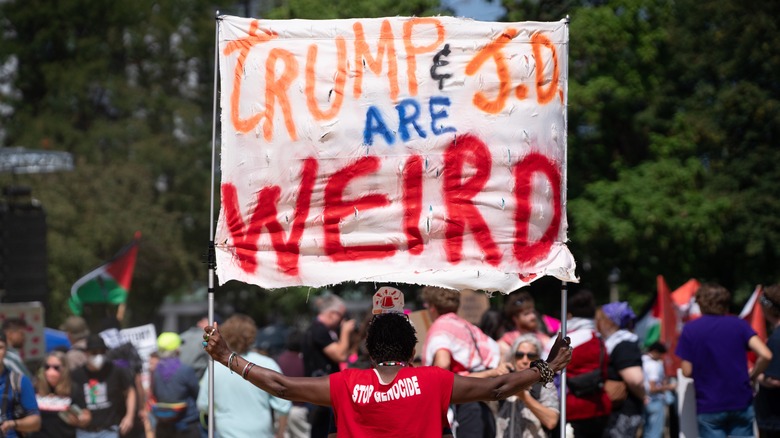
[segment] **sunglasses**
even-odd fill
[[[539,358],[539,356],[537,353],[525,352],[519,352],[519,351],[515,353],[515,358],[518,359],[522,359],[526,357],[530,360],[535,360]]]
[[[53,365],[45,364],[44,367],[45,370],[52,369],[56,370],[54,371],[59,371],[61,370],[61,366],[59,365]]]

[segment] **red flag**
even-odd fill
[[[662,275],[657,276],[657,297],[653,312],[656,317],[659,318],[661,327],[660,342],[664,344],[668,351],[664,359],[665,371],[667,376],[675,376],[680,364],[680,359],[674,354],[679,336],[679,331],[678,327],[680,319],[677,308],[673,302],[669,288]]]
[[[759,337],[761,339],[765,342],[768,339],[765,319],[760,299],[763,293],[763,287],[758,285],[740,313],[740,318],[748,322]],[[751,350],[748,354],[748,360],[751,367],[756,361],[757,357]]]
[[[671,293],[672,300],[680,312],[682,321],[686,322],[698,318],[700,315],[697,306],[692,306],[695,294],[700,286],[700,282],[695,279],[691,279]]]

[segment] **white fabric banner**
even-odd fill
[[[565,22],[494,23],[447,17],[328,20],[261,20],[224,16],[219,18],[219,64],[221,80],[221,207],[216,235],[217,269],[220,284],[233,279],[270,288],[303,285],[315,287],[349,281],[397,282],[510,292],[544,275],[575,282],[575,261],[566,246],[566,118],[568,31]]]

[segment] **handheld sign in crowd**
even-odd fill
[[[218,40],[221,96],[221,206],[215,238],[219,283],[234,279],[268,288],[304,285],[315,287],[347,281],[399,282],[509,292],[545,275],[576,282],[574,260],[566,245],[566,122],[568,30],[565,22],[488,23],[450,17],[275,21],[220,16]]]

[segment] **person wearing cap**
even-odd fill
[[[208,314],[203,314],[193,326],[180,334],[182,345],[179,349],[179,358],[182,363],[191,367],[195,370],[198,380],[203,376],[208,366],[209,358],[201,347],[203,328],[209,324]],[[219,323],[223,322],[218,314],[214,314],[214,320]]]
[[[0,333],[0,394],[3,401],[0,413],[0,436],[7,438],[16,438],[21,433],[34,432],[39,430],[41,425],[41,417],[36,400],[35,393],[31,380],[26,376],[10,369],[4,365],[4,359],[7,354],[9,342],[4,331]],[[23,410],[23,415],[17,417],[14,413]],[[18,384],[13,383],[14,379]]]
[[[79,415],[76,422],[77,438],[117,438],[131,430],[134,422],[136,405],[136,393],[132,376],[128,370],[117,366],[111,361],[106,359],[107,347],[101,335],[92,334],[86,340],[87,363],[72,372],[72,402],[84,411],[89,411],[87,415]]]
[[[5,319],[2,324],[2,331],[7,339],[6,346],[6,355],[4,361],[5,366],[32,379],[33,375],[24,362],[19,352],[24,346],[26,338],[26,333],[29,327],[24,319],[15,317]]]
[[[408,436],[429,438],[442,436],[442,431],[448,428],[446,415],[449,404],[502,399],[541,380],[552,385],[554,374],[564,368],[572,358],[567,340],[559,335],[547,361],[534,361],[528,369],[491,378],[476,378],[458,375],[438,367],[410,367],[417,341],[416,333],[407,316],[398,312],[379,312],[372,318],[367,331],[366,345],[372,364],[372,369],[347,369],[319,377],[289,377],[243,358],[231,351],[221,334],[219,325],[204,328],[204,348],[213,359],[225,367],[218,367],[243,378],[256,387],[282,398],[332,407],[338,430],[347,432],[350,436],[374,438]]]
[[[642,366],[642,355],[637,335],[629,331],[636,316],[627,302],[614,302],[602,306],[596,313],[596,326],[603,339],[609,356],[605,388],[612,401],[612,410],[603,436],[619,438],[635,436],[643,421],[646,392],[644,384],[644,374]]]
[[[59,329],[66,333],[71,345],[71,347],[66,354],[66,359],[71,372],[72,371],[83,366],[87,362],[86,345],[86,340],[90,333],[86,320],[82,317],[73,315],[68,317]]]
[[[152,412],[157,421],[155,431],[157,438],[199,438],[201,434],[198,411],[196,404],[199,388],[199,380],[194,370],[179,359],[179,350],[182,344],[181,338],[178,334],[171,332],[163,332],[158,337],[157,342],[159,361],[152,374],[151,383],[152,392],[155,402]]]

